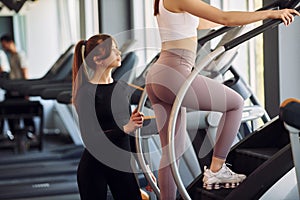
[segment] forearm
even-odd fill
[[[130,130],[128,126],[128,125],[124,125],[123,127],[123,131],[127,134],[131,133],[130,132]]]
[[[126,125],[123,126],[123,131],[128,134],[134,133],[134,132],[137,128],[141,128],[143,124],[144,118],[144,117],[143,113],[137,111],[137,107],[132,113],[132,114],[129,121]]]
[[[267,10],[263,11],[258,11],[254,13],[255,12],[249,12],[235,11],[231,11],[223,12],[223,14],[219,22],[220,23],[226,26],[238,26],[252,23],[270,18],[271,18],[272,12],[271,10]]]
[[[217,24],[219,24],[227,26],[235,26],[248,24],[254,22],[268,18],[270,14],[270,11],[262,11],[256,12],[254,15],[254,12],[232,11],[223,11],[202,1],[196,0],[181,0],[183,1],[176,0],[176,2],[180,5],[178,5],[181,9],[182,10],[190,13],[194,15],[199,17],[199,18],[207,20]]]
[[[22,68],[23,77],[26,79],[28,79],[28,69],[26,68]]]
[[[282,19],[285,25],[289,25],[293,20],[293,15],[300,15],[300,13],[292,9],[272,10],[268,10],[252,12],[234,11],[223,11],[206,3],[202,1],[196,0],[173,0],[176,2],[176,6],[182,10],[190,13],[201,18],[211,21],[215,23],[220,24],[227,26],[235,26],[244,25],[255,22],[267,19]]]

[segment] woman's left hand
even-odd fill
[[[136,109],[132,112],[132,114],[129,121],[123,128],[124,128],[124,132],[128,134],[134,132],[137,128],[141,128],[143,125],[144,118],[144,114],[142,112],[138,112],[136,107]]]

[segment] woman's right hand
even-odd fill
[[[297,11],[293,9],[283,9],[281,10],[272,10],[271,13],[272,11],[270,18],[273,19],[281,19],[286,26],[287,26],[293,22],[294,20],[294,15],[296,15],[300,16],[300,13]]]
[[[141,128],[143,124],[144,118],[144,114],[142,112],[138,112],[136,107],[136,109],[132,112],[132,114],[128,123],[125,125],[123,127],[124,132],[128,134],[131,133],[133,133],[137,128]]]

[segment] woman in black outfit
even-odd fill
[[[102,200],[107,198],[107,187],[108,185],[115,200],[141,200],[141,194],[138,183],[131,169],[130,162],[132,155],[132,150],[130,142],[133,137],[129,135],[142,126],[143,122],[143,114],[134,110],[131,114],[130,103],[130,97],[134,89],[122,81],[114,81],[111,75],[113,70],[121,65],[121,52],[117,49],[116,42],[110,35],[100,34],[91,37],[86,41],[82,40],[77,43],[75,50],[73,66],[73,100],[78,116],[81,135],[85,148],[78,167],[77,176],[80,195],[82,200]]]

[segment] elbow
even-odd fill
[[[225,26],[235,26],[238,24],[235,24],[233,20],[232,20],[227,17],[222,17],[224,18],[221,18],[219,23]]]
[[[224,12],[223,13],[219,18],[219,22],[217,22],[225,26],[238,26],[241,24],[238,24],[236,20],[234,18],[230,17],[228,13]]]

